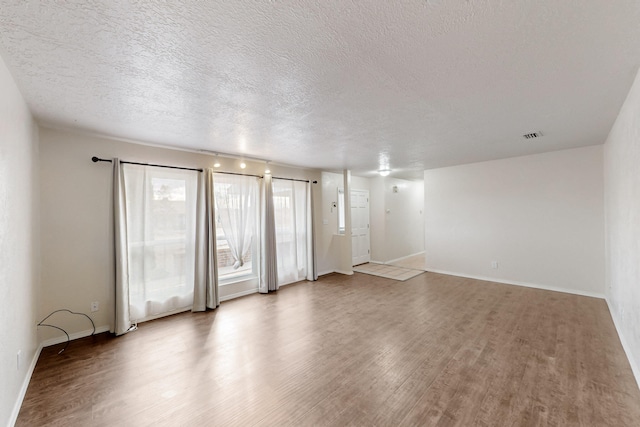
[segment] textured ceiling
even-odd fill
[[[59,1],[1,0],[0,5],[0,51],[36,118],[42,123],[152,143],[250,156],[294,165],[332,170],[348,168],[359,175],[389,166],[396,176],[420,176],[423,169],[603,143],[623,102],[640,63],[640,3],[636,0],[443,1],[431,0],[390,1],[386,0],[208,1]],[[542,139],[524,140],[521,134],[542,130]]]

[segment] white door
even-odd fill
[[[369,218],[369,192],[365,190],[351,190],[351,215],[352,237],[352,265],[359,265],[370,261],[370,241]]]

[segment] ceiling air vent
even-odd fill
[[[528,133],[523,135],[524,138],[527,139],[531,139],[538,138],[543,136],[542,132],[534,132],[532,133]]]

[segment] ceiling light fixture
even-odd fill
[[[386,169],[382,169],[378,171],[379,174],[384,177],[389,175],[391,171],[392,170]]]

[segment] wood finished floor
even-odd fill
[[[139,330],[117,339],[106,334],[75,341],[58,357],[59,345],[43,349],[18,418],[17,426],[244,426],[257,425],[290,426],[348,425],[393,426],[435,425],[442,426],[534,426],[539,425],[640,426],[640,396],[604,300],[428,273],[403,282],[356,273],[352,276],[329,275],[316,282],[290,285],[273,294],[249,296],[226,302],[213,312],[195,314],[187,313],[141,324]]]

